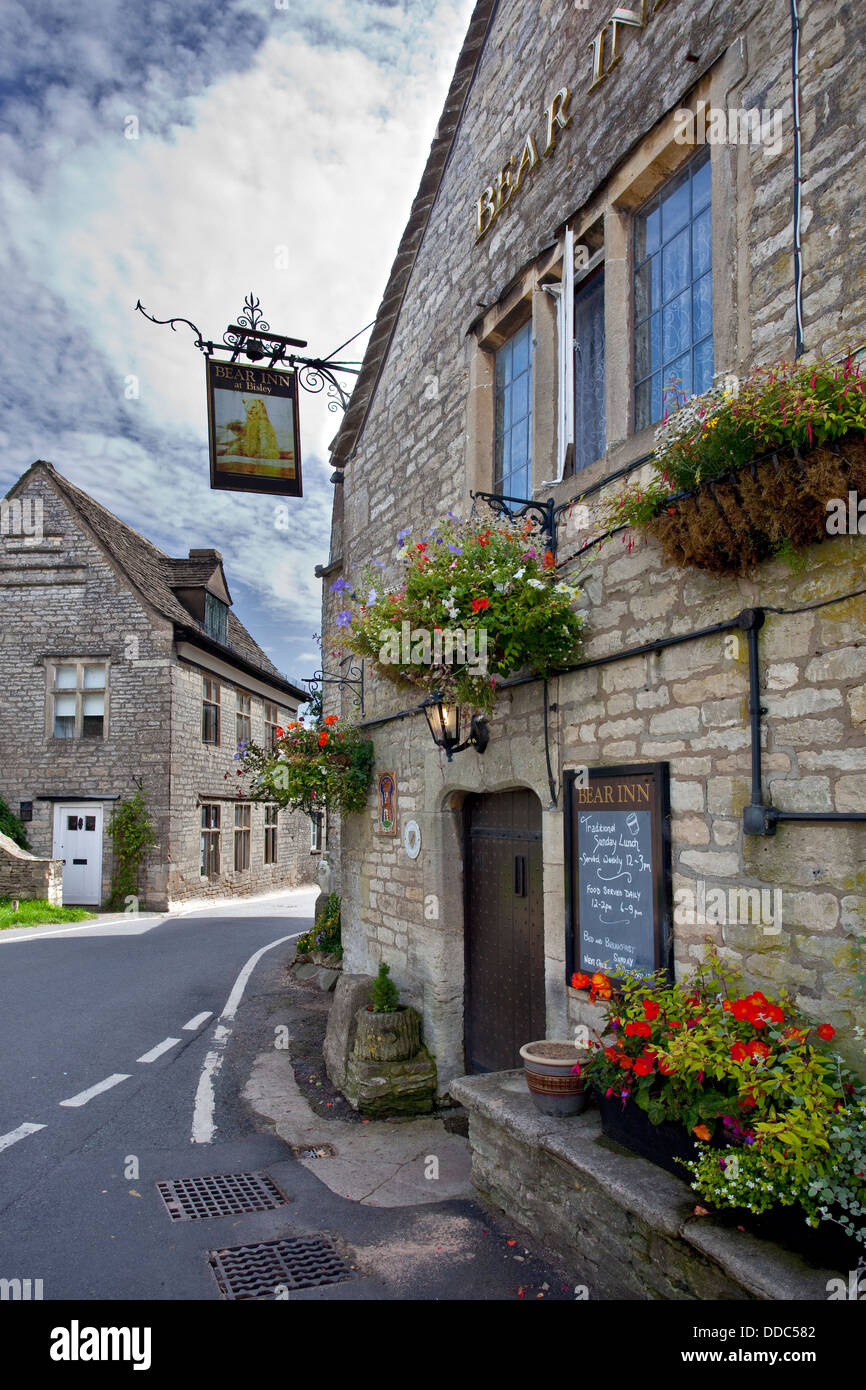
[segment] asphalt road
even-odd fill
[[[41,1279],[43,1300],[219,1300],[221,1294],[208,1258],[212,1250],[287,1236],[326,1234],[354,1268],[350,1281],[291,1293],[292,1300],[503,1299],[530,1296],[573,1300],[566,1275],[516,1242],[512,1233],[472,1202],[450,1201],[419,1208],[380,1210],[332,1194],[239,1099],[256,1056],[274,1044],[272,1014],[285,992],[285,968],[295,949],[291,939],[251,959],[272,943],[306,930],[315,893],[311,891],[255,903],[218,906],[179,917],[0,936],[0,1279]],[[172,1222],[155,1186],[166,1179],[267,1170],[290,1201],[276,1211]]]

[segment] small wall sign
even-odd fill
[[[410,820],[406,824],[404,829],[403,840],[405,851],[409,858],[413,860],[417,858],[420,853],[421,847],[421,834],[419,826],[414,820]]]
[[[378,779],[378,828],[381,834],[395,835],[397,831],[396,804],[396,778],[389,772],[380,775]]]
[[[627,973],[648,976],[663,969],[672,981],[671,875],[669,763],[590,768],[587,775],[565,772],[566,964],[568,983],[574,970],[589,974],[599,970],[615,979]]]

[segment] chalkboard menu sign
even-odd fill
[[[575,970],[590,974],[599,970],[615,979],[629,972],[647,976],[664,969],[672,979],[671,958],[669,763],[661,763],[588,769],[564,774],[566,802],[565,835],[567,946],[567,980]]]

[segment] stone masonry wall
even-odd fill
[[[6,835],[0,833],[0,898],[19,899],[43,899],[54,905],[60,905],[62,901],[62,866],[59,860],[38,858],[24,851]]]
[[[350,579],[370,555],[394,561],[396,534],[404,526],[429,527],[447,508],[466,509],[475,442],[467,407],[477,343],[467,328],[580,212],[699,79],[732,105],[777,107],[785,113],[783,148],[777,156],[744,145],[713,152],[715,369],[740,371],[793,352],[792,152],[789,7],[785,4],[664,4],[642,30],[623,33],[623,59],[596,93],[586,94],[590,39],[607,17],[547,1],[501,0],[409,285],[388,358],[345,479],[345,520],[336,522],[332,548]],[[671,764],[674,888],[766,886],[782,890],[782,931],[767,933],[762,925],[676,926],[676,966],[682,974],[710,934],[756,984],[790,986],[810,1013],[837,1026],[843,1046],[854,1022],[866,1022],[854,937],[866,926],[866,826],[785,824],[769,839],[744,836],[740,816],[749,791],[746,640],[733,652],[721,637],[563,677],[551,684],[553,776],[586,764],[666,760]],[[397,774],[399,835],[411,814],[422,828],[422,854],[412,862],[397,839],[377,835],[373,793],[365,816],[348,818],[341,831],[346,969],[362,974],[387,959],[406,1000],[420,1009],[442,1083],[461,1072],[464,974],[460,809],[466,792],[532,787],[543,805],[548,1036],[558,1036],[587,1010],[565,983],[562,803],[552,807],[544,755],[541,686],[529,684],[502,693],[484,757],[466,751],[449,764],[433,748],[423,715],[373,728],[377,768]],[[773,608],[760,635],[765,797],[781,809],[866,810],[866,607],[862,596],[843,599],[866,586],[866,537],[852,535],[810,547],[799,575],[774,560],[741,580],[672,569],[652,540],[629,551],[615,537],[593,559],[586,580],[589,658],[728,619],[749,605]],[[853,5],[818,4],[805,8],[802,38],[804,314],[807,356],[863,340],[865,280],[859,254],[863,216],[857,184],[865,141],[854,121],[865,28]],[[531,128],[538,139],[544,106],[565,83],[573,87],[573,123],[478,247],[473,245],[472,204]],[[651,430],[646,440],[613,440],[605,462],[582,477],[536,490],[561,500],[653,446]],[[377,718],[417,703],[417,693],[369,680],[366,714]],[[584,566],[570,559],[587,538],[563,526],[559,559],[567,578]],[[323,631],[335,633],[336,596],[326,588]]]
[[[302,813],[278,812],[277,863],[264,864],[264,805],[251,804],[250,863],[246,870],[234,871],[234,809],[236,801],[236,692],[239,687],[220,679],[220,745],[203,744],[201,736],[203,674],[200,668],[183,661],[173,667],[172,780],[171,842],[174,850],[168,889],[170,901],[254,894],[314,882],[320,856],[310,852],[310,820]],[[221,807],[220,848],[220,874],[209,881],[200,874],[201,800],[210,800]],[[266,738],[263,697],[251,694],[252,741],[263,746]],[[294,711],[278,704],[278,718],[282,727],[294,717]]]
[[[53,801],[39,799],[43,794],[104,797],[105,827],[116,798],[124,799],[135,791],[134,777],[142,778],[159,841],[166,843],[169,807],[168,736],[171,714],[170,668],[173,634],[171,624],[147,609],[70,512],[46,476],[35,473],[19,498],[43,501],[43,538],[40,542],[9,534],[0,537],[0,689],[4,714],[0,726],[0,793],[16,814],[20,801],[33,801],[33,820],[26,828],[34,853],[48,857],[53,853]],[[46,732],[46,658],[79,658],[91,655],[109,659],[106,734],[102,740],[55,739]],[[158,905],[164,896],[165,880],[158,854],[152,854],[142,887],[144,900]],[[112,870],[111,840],[104,834],[102,892],[108,894]]]

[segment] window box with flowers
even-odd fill
[[[585,615],[575,609],[582,593],[576,584],[558,578],[554,559],[533,522],[498,518],[460,520],[451,513],[423,536],[404,528],[397,536],[398,583],[387,583],[384,564],[377,559],[367,564],[354,584],[342,578],[330,587],[341,594],[346,605],[336,616],[343,643],[358,656],[370,658],[377,675],[428,694],[438,693],[442,699],[489,712],[496,700],[495,680],[528,669],[540,677],[573,664],[581,657],[581,636]]]
[[[849,527],[842,524],[841,508],[831,509],[832,498],[848,503],[849,490],[866,496],[866,379],[850,353],[844,362],[784,363],[758,369],[742,382],[728,376],[703,395],[684,402],[667,415],[657,434],[650,482],[632,484],[605,504],[605,521],[614,527],[624,523],[637,532],[654,536],[672,561],[720,572],[741,573],[776,553],[798,568],[798,550]]]
[[[247,798],[272,803],[291,810],[302,810],[311,816],[326,809],[345,815],[364,811],[372,777],[374,746],[356,726],[339,726],[338,716],[330,715],[317,726],[307,726],[299,721],[291,721],[285,729],[276,727],[273,750],[263,749],[250,742],[240,743],[235,759],[238,763],[237,777],[250,779],[249,791],[239,792]]]
[[[792,1245],[816,1260],[857,1259],[866,1245],[866,1086],[827,1045],[836,1033],[830,1024],[814,1025],[795,1010],[785,992],[775,1001],[758,991],[745,995],[734,989],[737,976],[711,948],[690,978],[672,985],[628,976],[614,987],[604,976],[575,975],[572,985],[604,1000],[605,1025],[583,1070],[600,1100],[603,1127],[607,1134],[689,1180],[704,1206],[760,1233]]]

